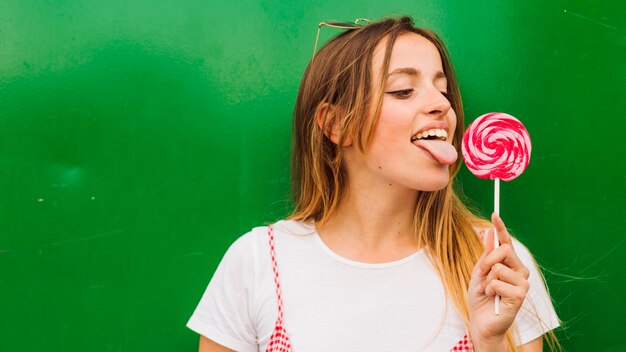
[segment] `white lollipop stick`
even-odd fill
[[[463,136],[462,151],[466,165],[473,174],[480,178],[495,180],[494,205],[494,211],[499,217],[499,194],[500,180],[509,181],[519,176],[526,168],[529,162],[532,148],[529,135],[523,124],[513,116],[504,113],[492,112],[479,117],[468,126]],[[501,296],[495,295],[495,314],[499,316]],[[499,247],[498,233],[494,227],[494,249]]]
[[[500,179],[496,177],[494,187],[495,185],[494,192],[494,211],[499,217],[500,210],[500,206],[499,202],[500,196]],[[495,315],[500,315],[500,296],[496,294],[495,299]],[[494,249],[499,248],[499,240],[497,230],[494,225]]]

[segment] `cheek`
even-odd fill
[[[462,131],[462,129],[459,129],[459,126],[457,126],[457,121],[456,114],[451,109],[451,113],[447,114],[449,115],[448,120],[448,126],[450,126],[450,134],[454,137],[457,130],[458,129]]]
[[[408,128],[413,128],[414,120],[414,116],[416,115],[416,111],[409,106],[403,106],[400,104],[391,104],[383,104],[379,118],[378,123],[380,125],[384,124],[388,129],[396,129],[400,130]]]
[[[371,149],[383,154],[391,151],[394,147],[398,145],[398,138],[397,134],[393,133],[393,128],[383,121],[380,121],[378,124],[371,141]]]
[[[381,109],[376,125],[372,141],[372,147],[383,152],[390,152],[399,148],[406,148],[410,143],[411,132],[414,128],[414,117],[415,113],[410,106],[399,104],[393,100],[383,99],[383,103]],[[406,146],[403,142],[407,142]]]
[[[377,143],[377,144],[386,146],[387,149],[399,146],[401,141],[405,140],[410,140],[410,136],[406,138],[407,131],[411,130],[410,124],[404,123],[398,115],[388,114],[381,114],[373,137],[373,142]]]

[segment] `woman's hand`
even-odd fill
[[[468,294],[468,301],[470,321],[470,334],[476,351],[506,351],[506,343],[505,334],[512,324],[526,296],[529,286],[528,280],[529,272],[515,253],[510,236],[501,218],[494,213],[492,217],[492,221],[497,230],[500,243],[500,247],[494,250],[494,237],[493,228],[488,231],[484,252],[474,268]],[[495,314],[495,295],[500,295],[500,315]]]

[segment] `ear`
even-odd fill
[[[326,137],[330,139],[336,146],[339,142],[340,136],[340,128],[337,123],[338,117],[338,109],[334,105],[327,103],[322,103],[317,111],[316,118],[316,122],[319,128],[322,129]],[[343,143],[343,147],[347,147],[351,145],[352,141],[350,137],[346,137]]]

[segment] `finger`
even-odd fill
[[[522,287],[529,286],[528,277],[524,271],[516,271],[500,263],[496,263],[487,274],[486,276],[480,277],[478,282],[476,284],[476,293],[485,293],[486,286],[492,281],[497,280],[505,282],[513,285]]]
[[[526,274],[528,270],[521,261],[513,249],[512,244],[506,243],[495,249],[479,262],[479,276],[485,276],[491,270],[494,265],[501,263],[514,270],[515,271]]]
[[[495,246],[494,239],[494,235],[493,231],[489,230],[486,235],[484,241],[484,245],[485,251],[483,252],[489,253],[493,250]]]
[[[476,293],[483,294],[486,283],[483,279],[487,272],[482,273],[481,266],[487,256],[493,251],[494,247],[494,241],[493,232],[489,233],[488,231],[480,231],[483,233],[482,240],[483,238],[484,249],[482,254],[475,265],[472,274],[469,285],[470,290]]]
[[[494,235],[492,231],[488,231],[484,239],[484,249],[482,254],[475,265],[474,272],[478,276],[484,276],[488,273],[482,269],[486,257],[494,250]],[[489,267],[491,266],[486,266]]]
[[[492,268],[492,269],[485,278],[483,283],[485,288],[488,284],[488,283],[494,280],[499,280],[511,284],[515,286],[528,286],[528,282],[526,277],[521,273],[514,270],[500,263],[496,263]]]
[[[507,301],[512,303],[516,306],[521,306],[525,299],[528,289],[525,287],[516,286],[499,280],[492,280],[487,286],[485,290],[485,294],[490,297],[492,296],[499,295],[503,301]]]
[[[499,242],[500,244],[507,243],[511,244],[512,242],[511,237],[504,223],[498,214],[494,212],[492,215],[491,219],[493,224],[494,224],[496,230],[497,230]]]

